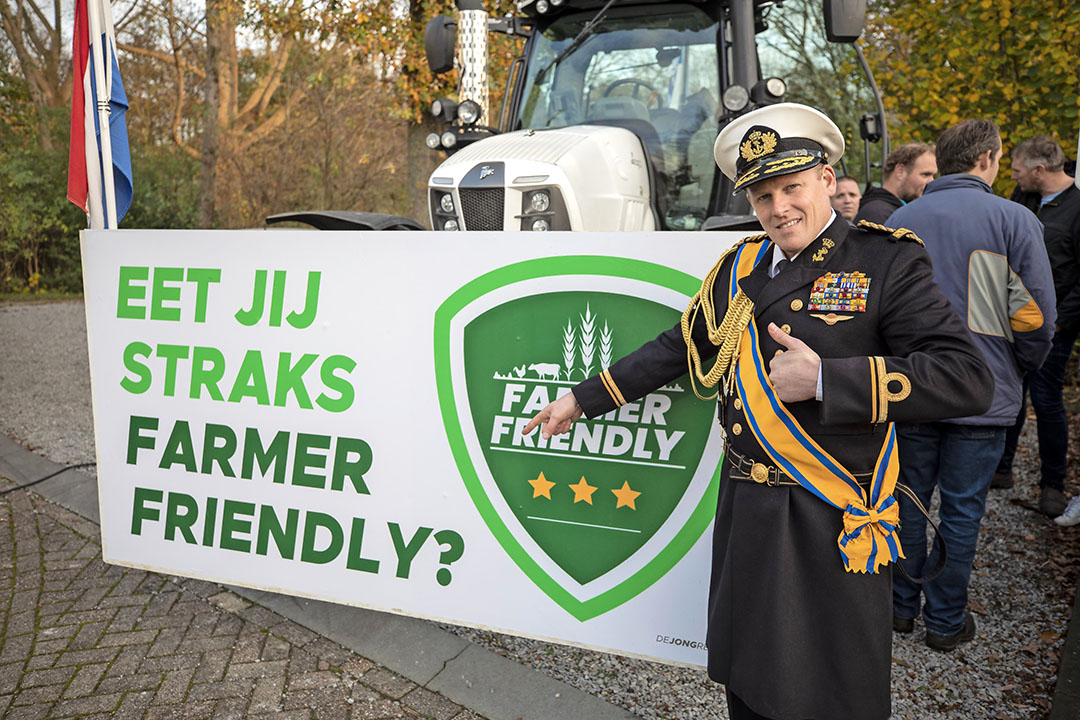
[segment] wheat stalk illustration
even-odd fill
[[[579,349],[584,370],[584,375],[586,378],[590,376],[596,347],[595,342],[595,324],[596,316],[592,314],[589,305],[587,304],[586,314],[578,316],[581,320]]]
[[[576,333],[573,329],[571,319],[568,319],[568,323],[566,328],[563,332],[563,358],[566,369],[566,379],[570,381],[570,375],[574,366]]]
[[[602,367],[606,369],[611,364],[613,353],[613,343],[612,345],[613,334],[606,320],[604,326],[601,332],[600,341],[600,362]]]

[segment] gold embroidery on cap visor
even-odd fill
[[[774,132],[768,131],[753,131],[740,146],[740,154],[744,160],[751,161],[765,156],[774,151],[778,141],[778,137]]]
[[[779,174],[786,174],[818,162],[822,160],[819,156],[811,154],[765,160],[736,180],[734,190],[737,192],[752,182]]]

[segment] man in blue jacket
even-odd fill
[[[1050,351],[1056,314],[1053,279],[1038,218],[1026,208],[994,195],[990,187],[997,176],[1002,149],[999,128],[990,120],[967,120],[943,132],[935,147],[941,177],[928,185],[922,197],[889,216],[888,225],[912,229],[923,239],[932,260],[935,278],[979,347],[995,377],[995,390],[990,410],[982,415],[902,427],[899,434],[900,482],[907,484],[927,507],[936,486],[940,491],[940,532],[947,545],[948,560],[939,576],[920,587],[898,572],[894,573],[894,630],[910,633],[921,606],[928,647],[946,652],[975,637],[975,622],[966,608],[970,576],[988,488],[1004,446],[1006,429],[1014,423],[1021,402],[1023,374],[1038,369]],[[926,519],[907,498],[901,498],[900,537],[906,558],[902,567],[914,578],[937,564],[937,550],[926,556]]]

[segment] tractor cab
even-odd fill
[[[713,143],[721,127],[743,112],[786,99],[822,108],[836,120],[850,140],[857,134],[868,143],[878,139],[883,109],[856,41],[863,29],[866,0],[791,0],[786,5],[770,0],[651,1],[631,0],[524,0],[516,17],[488,18],[480,0],[458,0],[458,20],[439,16],[428,23],[425,44],[432,71],[460,70],[459,102],[438,99],[431,110],[450,127],[427,138],[429,147],[450,153],[429,181],[432,228],[448,230],[647,230],[750,229],[758,226],[743,195],[735,195],[713,160]],[[497,123],[487,119],[486,35],[489,30],[525,37],[523,53],[512,66]],[[824,92],[813,77],[841,78]],[[799,79],[791,90],[784,75],[792,71]]]

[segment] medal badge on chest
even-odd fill
[[[865,312],[871,278],[860,272],[844,272],[840,273],[827,273],[815,281],[810,294],[808,310],[815,311],[854,312]]]

